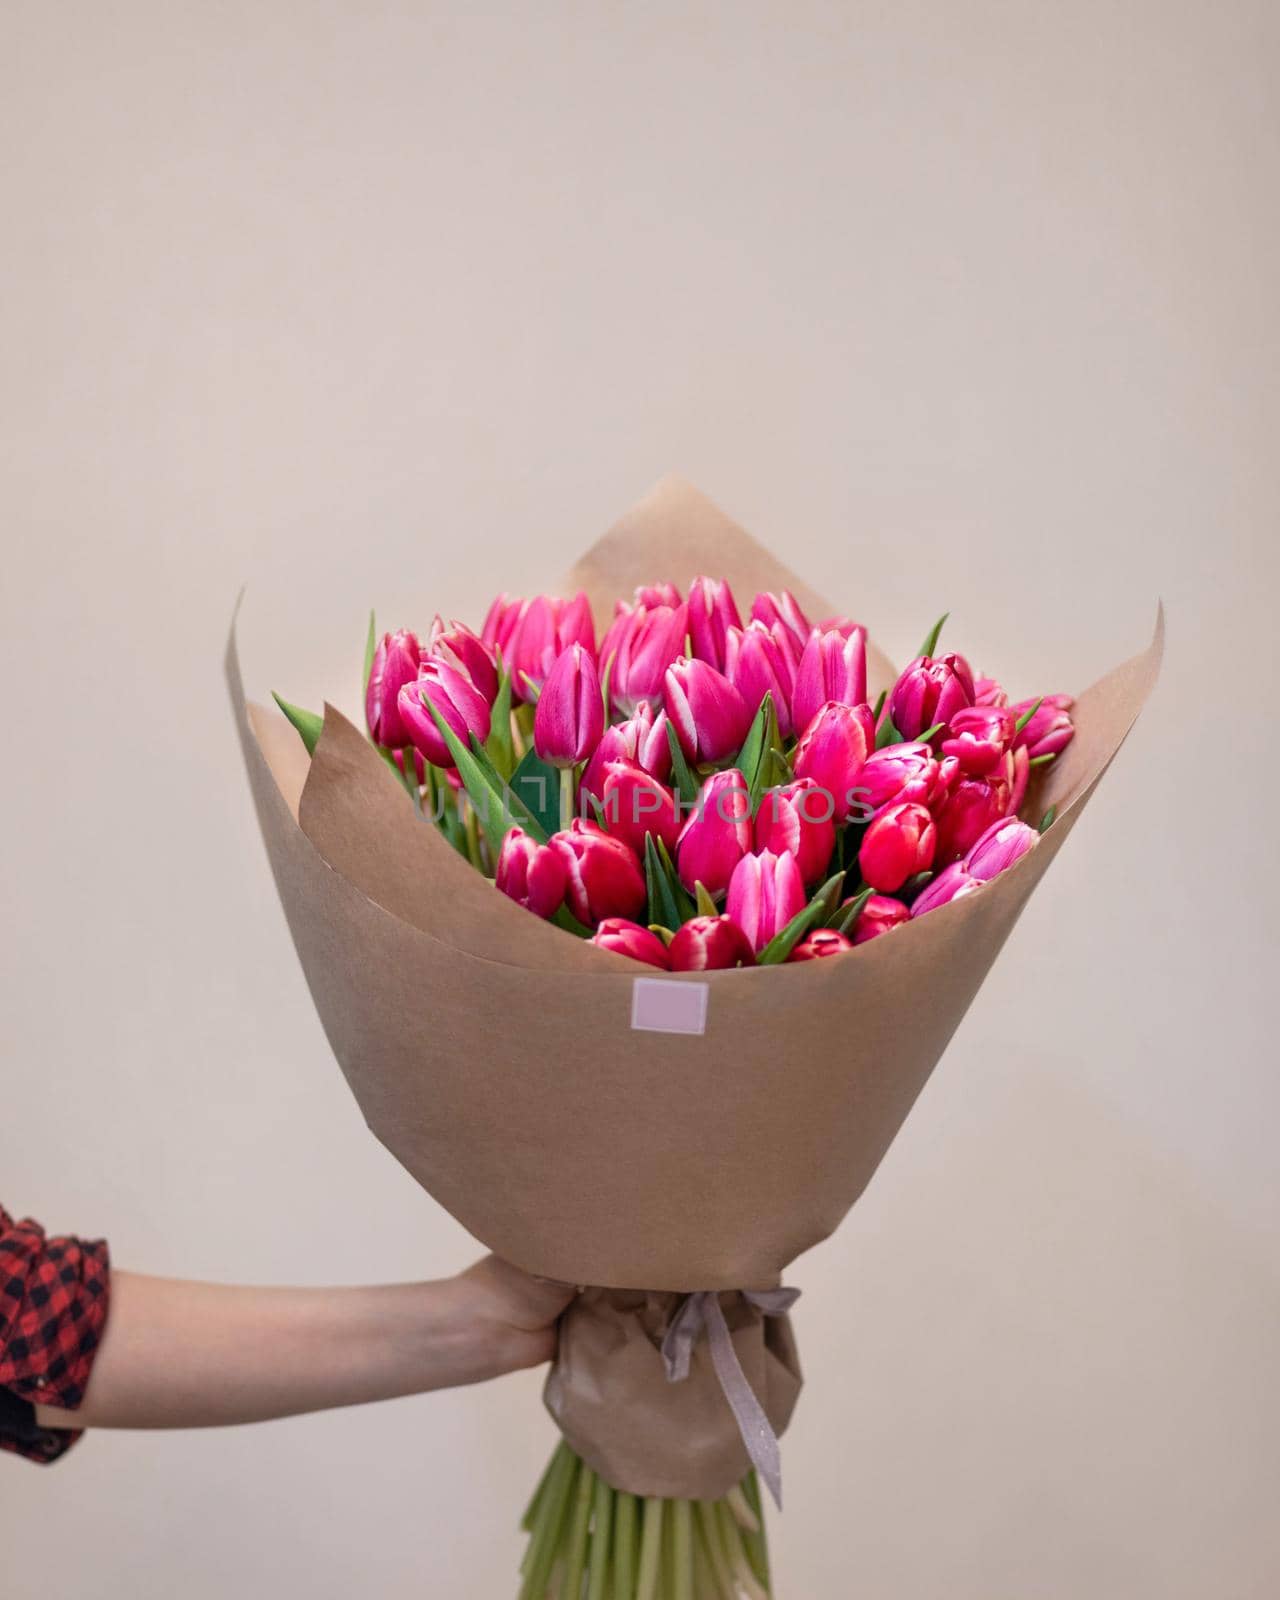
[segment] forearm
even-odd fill
[[[539,1341],[495,1315],[481,1274],[419,1284],[333,1289],[256,1289],[183,1282],[119,1272],[113,1275],[109,1316],[82,1405],[73,1413],[38,1407],[39,1422],[47,1427],[194,1427],[248,1422],[383,1399],[480,1380],[549,1355],[550,1332]]]

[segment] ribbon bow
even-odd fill
[[[681,1382],[688,1376],[692,1351],[700,1332],[706,1331],[714,1370],[737,1423],[747,1452],[778,1506],[781,1510],[781,1459],[778,1439],[742,1368],[716,1290],[689,1293],[671,1319],[660,1347],[669,1382]],[[801,1294],[798,1289],[780,1288],[764,1291],[741,1291],[742,1298],[766,1316],[784,1316]]]

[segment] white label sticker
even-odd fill
[[[632,1028],[637,1030],[698,1035],[705,1034],[709,990],[709,984],[644,978],[633,979]]]

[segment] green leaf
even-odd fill
[[[524,701],[531,708],[535,708],[541,693],[541,686],[533,681],[526,671],[521,670],[520,675],[524,683]]]
[[[1022,732],[1039,709],[1043,702],[1043,695],[1020,716],[1015,725],[1015,734]]]
[[[373,664],[377,641],[375,612],[371,609],[369,616],[369,621],[364,661],[363,693],[367,695],[368,686]]]
[[[1056,819],[1057,811],[1056,805],[1051,805],[1045,813],[1038,826],[1038,832],[1043,835]]]
[[[945,722],[938,722],[922,732],[918,736],[918,742],[929,743],[940,732],[947,726]]]
[[[752,816],[758,809],[761,796],[767,786],[771,763],[770,752],[772,745],[779,742],[772,695],[767,692],[760,705],[736,760],[733,764],[742,774],[748,788]]]
[[[1030,769],[1036,769],[1045,767],[1056,759],[1057,752],[1049,752],[1029,759],[1028,765]]]
[[[893,744],[903,742],[903,736],[896,727],[890,715],[886,714],[878,729],[876,740],[876,748],[881,749]]]
[[[555,925],[581,939],[588,939],[592,937],[593,930],[580,923],[566,905],[562,905],[549,920]]]
[[[505,790],[500,783],[495,784],[487,758],[481,759],[458,738],[443,716],[426,696],[422,696],[422,702],[435,723],[453,759],[495,858],[510,827],[519,824],[539,843],[546,842],[547,831],[517,793]]]
[[[604,715],[604,723],[607,728],[611,721],[610,690],[612,670],[616,656],[616,651],[612,651],[605,663],[603,672],[601,676],[601,686]]]
[[[511,722],[511,680],[499,650],[497,657],[499,672],[499,683],[497,693],[492,707],[490,732],[485,747],[493,765],[504,780],[510,780],[514,769],[515,761]]]
[[[679,914],[671,887],[659,855],[654,835],[648,834],[645,839],[645,873],[649,902],[650,918],[674,929],[684,920]]]
[[[931,871],[925,871],[908,878],[897,894],[909,900],[913,899],[936,875]]]
[[[679,914],[679,922],[682,923],[696,914],[696,904],[681,882],[665,842],[660,837],[655,836],[658,854],[669,884]]]
[[[756,959],[759,965],[780,964],[788,959],[797,943],[816,922],[830,914],[831,905],[838,897],[844,874],[838,873],[821,886],[807,905],[777,934],[764,947]]]
[[[828,921],[827,926],[832,928],[848,937],[852,937],[852,930],[860,914],[875,891],[871,886],[865,886],[836,911]]]
[[[696,799],[699,788],[697,780],[690,769],[672,722],[668,719],[666,725],[666,731],[672,759],[672,770],[681,799],[686,806],[691,805]]]
[[[560,830],[560,770],[541,760],[531,745],[515,769],[510,781],[510,789],[515,799],[536,818],[545,838]]]
[[[652,923],[648,925],[649,931],[653,933],[663,942],[664,946],[669,946],[674,938],[674,932],[661,924],[657,923]]]
[[[309,711],[287,702],[278,694],[273,691],[273,697],[282,712],[300,735],[309,755],[313,756],[323,728],[323,716]]]
[[[698,915],[706,916],[717,916],[719,912],[714,899],[700,880],[695,883],[695,901]]]
[[[419,803],[419,795],[415,780],[416,774],[412,746],[404,751],[405,763],[403,771],[395,760],[393,752],[385,747],[375,746],[386,761],[394,776],[415,803]]]
[[[949,616],[949,612],[943,614],[934,625],[924,642],[919,653],[920,656],[931,658],[934,654],[943,627]]]
[[[873,719],[876,725],[879,725],[880,719],[888,694],[887,690],[882,689],[877,698],[873,711]]]

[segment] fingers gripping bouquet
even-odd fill
[[[329,706],[321,718],[280,701],[295,729],[243,702],[233,640],[228,668],[260,821],[297,948],[333,1048],[370,1125],[408,1169],[485,1244],[532,1272],[585,1286],[565,1318],[545,1399],[563,1437],[530,1506],[521,1596],[738,1596],[770,1592],[759,1480],[779,1497],[778,1445],[801,1386],[782,1271],[835,1227],[869,1180],[1031,892],[1131,725],[1157,673],[1161,640],[1084,693],[1015,699],[930,632],[915,660],[895,674],[858,621],[836,615],[693,489],[668,479],[583,558],[563,598],[497,599],[477,633],[458,623],[369,637],[364,734]]]

